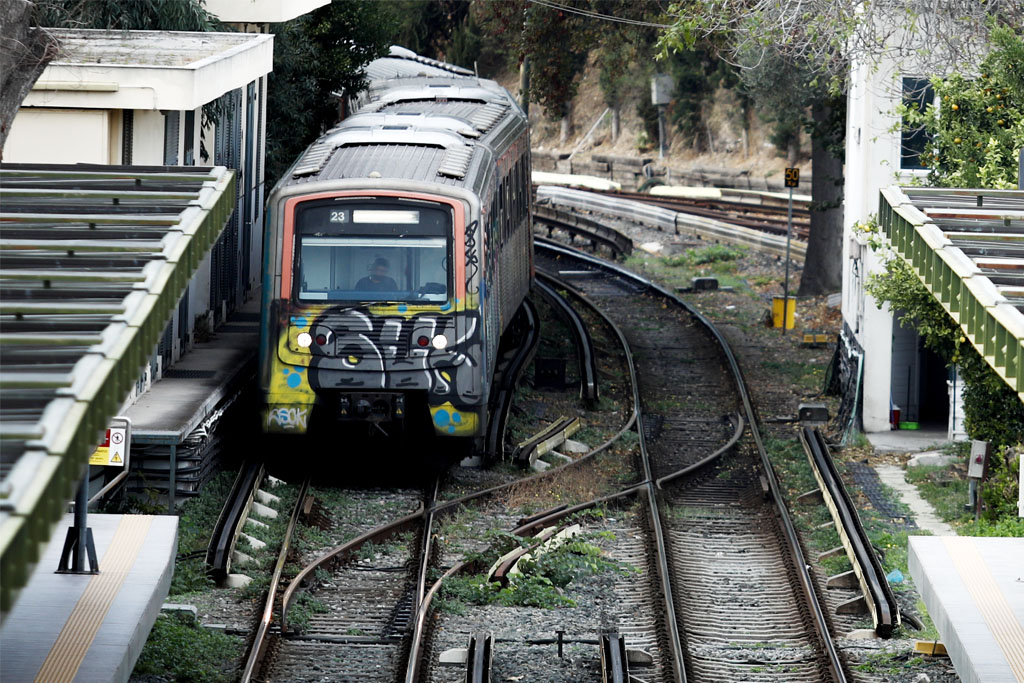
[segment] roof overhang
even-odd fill
[[[217,16],[221,21],[235,23],[279,23],[299,17],[325,5],[329,4],[331,0],[206,0],[205,7],[208,12]]]
[[[270,72],[273,60],[273,36],[267,34],[49,29],[61,44],[61,55],[48,65],[23,103],[24,107],[35,107],[164,110],[193,110]]]

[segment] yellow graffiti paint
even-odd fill
[[[477,434],[479,422],[479,416],[476,412],[466,411],[461,411],[455,408],[451,402],[446,402],[438,406],[429,406],[436,434],[452,436],[471,436]]]

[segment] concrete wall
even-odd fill
[[[901,136],[897,128],[900,122],[895,110],[902,100],[902,77],[921,77],[932,75],[915,71],[911,57],[886,57],[872,62],[852,62],[848,99],[844,199],[843,279],[842,315],[864,350],[865,358],[863,388],[863,420],[865,432],[889,430],[893,331],[893,318],[887,307],[879,308],[877,302],[865,292],[864,286],[870,274],[883,271],[882,260],[851,227],[878,214],[881,188],[894,184],[910,184],[924,179],[927,171],[901,169]],[[896,30],[893,41],[902,39]]]
[[[20,109],[15,117],[3,151],[4,161],[12,163],[82,163],[106,164],[111,163],[111,113],[106,110],[84,109],[33,109]]]

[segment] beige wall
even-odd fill
[[[94,163],[98,164],[119,163],[119,159],[111,160],[111,129],[108,110],[21,108],[15,117],[3,151],[3,161],[11,163]]]

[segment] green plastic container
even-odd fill
[[[900,422],[900,430],[919,430],[919,423],[915,422]]]

